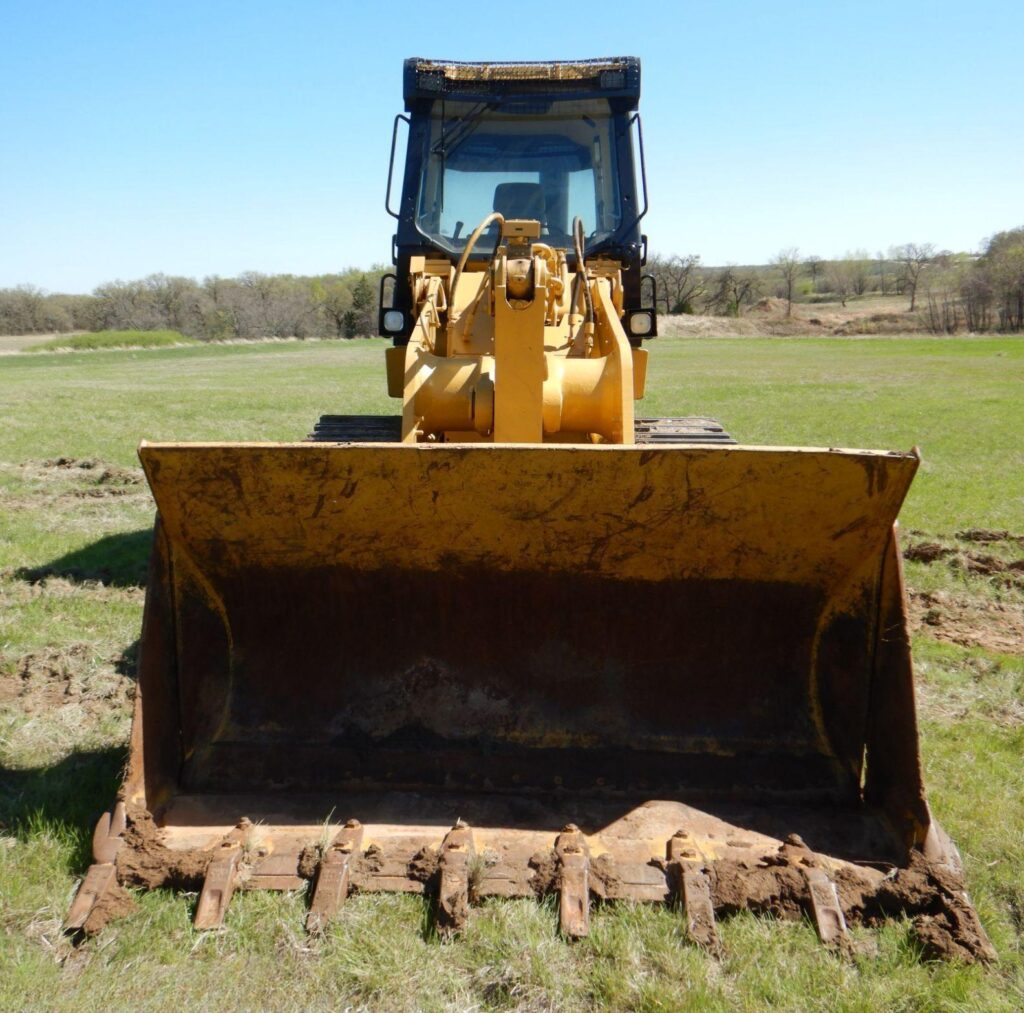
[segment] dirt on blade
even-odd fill
[[[107,889],[92,908],[81,930],[87,935],[96,935],[110,922],[127,916],[133,913],[137,906],[133,897],[120,883],[115,883]]]
[[[909,866],[884,881],[875,898],[876,907],[868,912],[883,916],[901,914],[912,916],[914,933],[927,959],[953,959],[968,963],[975,961],[995,962],[997,954],[989,941],[969,900],[962,874],[946,866],[932,863],[915,853]]]
[[[197,849],[170,849],[163,843],[162,834],[149,812],[140,806],[128,803],[126,807],[127,824],[116,862],[120,882],[151,889],[164,886],[180,889],[196,889],[202,882],[212,856],[212,851]]]

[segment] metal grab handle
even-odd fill
[[[392,184],[395,152],[397,141],[398,124],[402,120],[411,127],[411,119],[403,114],[398,114],[395,118],[393,129],[389,162],[389,166],[385,199],[385,209],[393,218],[400,219],[400,214],[391,208],[390,203]]]

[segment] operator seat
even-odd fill
[[[493,210],[500,213],[507,219],[518,219],[537,220],[544,224],[546,211],[544,193],[540,183],[506,182],[496,185],[493,201]]]

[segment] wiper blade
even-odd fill
[[[464,116],[454,120],[449,128],[445,128],[442,121],[442,132],[437,141],[431,146],[431,153],[435,155],[446,155],[456,148],[475,128],[485,113],[498,107],[499,103],[495,102],[482,102],[477,105]]]

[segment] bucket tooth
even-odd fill
[[[237,884],[238,866],[244,840],[252,823],[244,818],[220,843],[207,868],[203,885],[194,916],[195,928],[201,930],[216,929],[222,927],[228,906]]]
[[[709,878],[706,871],[703,855],[685,830],[679,830],[668,842],[666,848],[667,869],[670,881],[674,886],[678,901],[685,913],[687,936],[692,942],[716,956],[721,955],[722,949],[717,931]]]
[[[325,851],[318,869],[309,910],[306,921],[306,931],[312,934],[322,934],[347,898],[350,886],[350,864],[352,856],[358,852],[362,842],[364,830],[358,820],[352,819],[339,831]]]
[[[839,952],[849,952],[852,945],[835,885],[823,869],[803,866],[802,870],[808,887],[812,914],[819,937],[825,946]]]
[[[441,844],[439,859],[439,890],[436,911],[437,929],[442,936],[451,936],[463,930],[469,915],[469,885],[470,869],[476,855],[472,832],[468,824],[459,820],[448,833]]]
[[[585,837],[574,824],[568,824],[555,840],[555,848],[559,872],[558,880],[560,895],[559,911],[560,931],[566,938],[575,939],[586,937],[589,933],[589,881],[590,863],[589,848]]]
[[[126,828],[126,810],[124,802],[118,800],[112,812],[103,814],[97,824],[93,835],[92,844],[94,863],[110,863],[114,862],[122,842],[123,834]]]
[[[64,931],[76,931],[84,929],[92,911],[108,892],[117,885],[115,860],[122,843],[123,834],[126,827],[126,813],[124,803],[119,801],[111,812],[104,813],[97,822],[92,841],[93,861],[77,891],[63,926]]]
[[[77,891],[63,926],[64,932],[74,932],[85,929],[87,920],[95,907],[102,899],[117,883],[116,868],[113,863],[95,863],[91,865]]]

